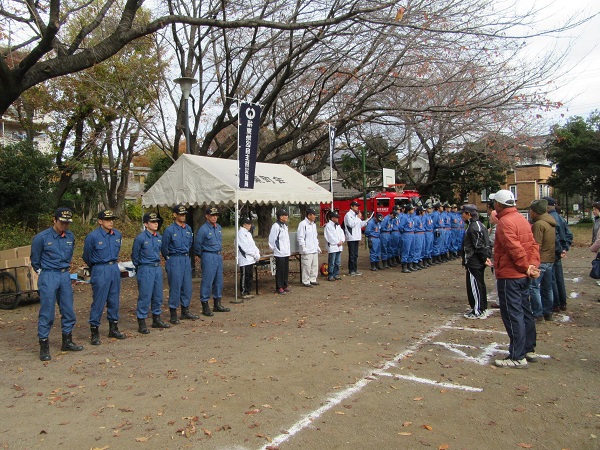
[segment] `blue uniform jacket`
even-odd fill
[[[31,264],[34,270],[54,270],[69,269],[73,254],[75,243],[74,234],[68,230],[61,234],[56,233],[52,226],[36,235],[33,240],[31,248]]]
[[[135,267],[147,264],[160,264],[160,256],[162,241],[162,236],[158,233],[152,233],[146,229],[136,236],[133,245],[131,257],[133,263]]]
[[[167,259],[172,255],[181,254],[188,254],[193,244],[193,233],[191,227],[187,224],[183,227],[175,223],[166,228],[162,237],[162,242],[161,251],[164,258]]]
[[[368,223],[365,230],[365,235],[368,237],[375,238],[379,238],[380,234],[380,223],[376,221],[378,220],[373,219],[368,222]]]
[[[403,214],[400,218],[400,231],[403,233],[407,233],[414,232],[414,223],[415,225],[414,219],[414,215],[412,214]]]
[[[203,252],[216,253],[222,251],[222,228],[218,223],[214,227],[209,222],[205,222],[198,230],[194,244],[194,250],[195,254],[201,257]]]
[[[114,229],[109,232],[104,231],[100,226],[86,236],[84,244],[83,255],[83,259],[90,268],[96,264],[103,264],[117,261],[119,256],[122,240],[122,236],[120,232]]]

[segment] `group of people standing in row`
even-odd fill
[[[165,328],[179,324],[181,320],[195,320],[200,316],[190,313],[192,293],[192,276],[190,250],[201,258],[202,276],[200,297],[203,315],[212,316],[214,312],[230,312],[221,303],[223,285],[222,228],[217,222],[219,211],[214,207],[206,210],[206,222],[198,229],[195,238],[191,228],[186,222],[187,208],[180,204],[173,208],[173,223],[166,228],[162,237],[158,230],[162,221],[157,213],[146,213],[143,217],[144,229],[134,240],[131,259],[136,269],[138,289],[136,313],[139,334],[149,334],[146,317],[152,314],[152,328]],[[72,331],[76,321],[70,275],[70,266],[75,246],[75,237],[68,227],[73,220],[73,212],[67,208],[58,208],[55,212],[52,226],[34,237],[31,250],[31,266],[39,274],[38,285],[40,308],[38,322],[38,335],[40,347],[40,360],[47,361],[51,359],[48,337],[54,321],[56,303],[61,313],[62,351],[80,351],[84,347],[73,342]],[[89,318],[92,345],[101,345],[99,328],[104,310],[109,324],[108,337],[125,340],[126,336],[118,329],[120,300],[121,274],[118,264],[122,242],[122,234],[113,226],[116,217],[111,210],[103,210],[98,215],[98,227],[85,237],[83,252],[83,259],[91,271],[92,299]],[[170,324],[161,319],[163,299],[163,276],[161,264],[161,255],[166,261],[166,269],[169,286],[169,298]],[[213,308],[208,305],[212,294]]]

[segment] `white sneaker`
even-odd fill
[[[464,314],[463,317],[467,319],[485,319],[485,315],[481,314],[478,315],[473,312],[469,312],[471,313]]]
[[[528,367],[527,359],[525,358],[524,358],[520,360],[513,360],[508,357],[507,358],[499,360],[495,360],[495,366],[500,367],[505,367],[519,369],[527,369]]]
[[[533,352],[528,352],[525,354],[525,358],[527,362],[537,362],[539,359],[539,355],[535,353],[535,351]]]

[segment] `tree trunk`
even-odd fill
[[[258,237],[267,238],[270,232],[272,221],[271,215],[272,205],[268,204],[269,205],[256,205],[255,209],[258,219]]]

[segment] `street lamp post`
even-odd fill
[[[179,77],[173,81],[179,85],[182,92],[182,96],[185,103],[185,128],[186,150],[186,154],[191,154],[191,145],[189,133],[189,118],[188,101],[192,86],[198,81],[192,77]]]

